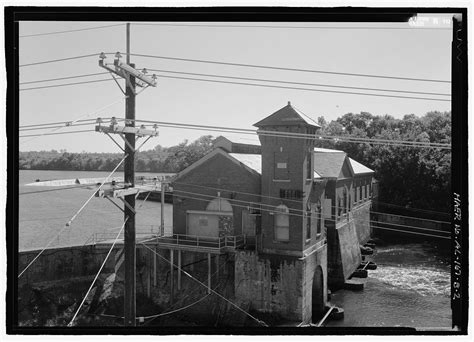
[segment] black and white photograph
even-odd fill
[[[404,334],[467,335],[467,27],[466,8],[288,8],[272,7],[219,8],[5,7],[5,41],[7,68],[8,191],[7,202],[7,334],[65,333],[182,334]]]

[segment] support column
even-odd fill
[[[170,303],[173,304],[174,300],[174,276],[173,272],[174,266],[174,252],[171,248],[170,251]]]
[[[151,295],[151,270],[150,263],[151,255],[151,251],[148,251],[148,256],[150,256],[146,259],[148,259],[146,270],[147,272],[147,295],[150,299]]]
[[[212,293],[211,292],[211,255],[212,254],[208,253],[208,294]]]
[[[153,286],[156,287],[157,285],[157,257],[156,252],[157,254],[157,249],[155,246],[155,253],[153,253],[154,258],[153,263],[153,273],[154,271],[153,280]]]
[[[182,264],[181,255],[181,250],[178,250],[178,271],[177,269],[178,275],[178,280],[177,278],[178,286],[178,290],[181,290],[181,262]]]

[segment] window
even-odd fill
[[[311,159],[312,153],[308,153],[307,158],[307,174],[306,179],[312,179],[313,172],[312,161],[312,157]]]
[[[230,203],[225,199],[220,197],[218,197],[209,202],[206,209],[208,211],[214,211],[233,212],[232,207]]]
[[[362,184],[359,188],[360,193],[359,196],[359,200],[362,201],[363,199],[363,191],[362,187],[363,189]]]
[[[285,153],[280,152],[282,153],[274,153],[274,179],[277,180],[288,180],[289,178],[288,165],[288,155]]]
[[[276,241],[289,241],[289,209],[284,205],[282,204],[275,208],[274,219],[274,237]]]
[[[337,198],[337,215],[338,219],[339,219],[342,213],[343,208],[342,205],[342,200],[340,195],[338,195]]]
[[[280,198],[293,199],[301,199],[303,196],[303,194],[301,190],[289,189],[280,189]]]
[[[345,187],[343,190],[343,213],[347,213],[347,191]]]
[[[316,225],[317,229],[317,235],[318,237],[321,233],[321,223],[322,225],[321,218],[321,205],[320,201],[317,201],[315,209],[316,209],[315,213],[315,217],[317,221]]]
[[[311,211],[307,211],[306,218],[307,222],[306,223],[306,239],[311,239],[311,223],[312,215]]]

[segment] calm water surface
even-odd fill
[[[64,171],[53,171],[21,170],[19,174],[19,251],[42,248],[56,235],[82,206],[94,192],[98,188],[94,186],[78,189],[65,189],[56,191],[40,192],[46,190],[59,189],[58,187],[34,186],[25,185],[33,182],[37,179],[44,180],[52,180],[86,178],[107,177],[110,172]],[[49,247],[54,247],[84,244],[94,233],[118,233],[123,223],[123,213],[105,198],[94,197],[73,222]],[[136,231],[142,233],[157,232],[161,221],[160,203],[156,202],[137,200]],[[165,204],[165,231],[172,231],[172,208],[171,204]],[[159,174],[143,173],[135,173],[139,176],[156,176]],[[118,177],[122,177],[121,173],[117,173]],[[116,202],[121,206],[121,202]]]

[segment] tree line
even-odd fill
[[[451,204],[450,190],[451,186],[451,151],[433,148],[400,146],[365,143],[351,143],[336,139],[329,141],[318,140],[317,146],[345,151],[350,157],[375,171],[375,177],[379,182],[379,201],[396,204],[404,207],[432,210],[447,211]],[[373,115],[367,112],[348,113],[328,123],[322,116],[317,119],[321,126],[320,133],[324,135],[394,140],[401,140],[440,143],[451,143],[451,113],[434,111],[419,117],[412,114],[406,115],[400,120],[388,115]],[[118,153],[72,153],[53,151],[19,152],[19,169],[55,170],[112,171],[124,156]],[[210,134],[191,142],[186,140],[176,146],[164,147],[158,145],[153,149],[136,153],[136,172],[179,172],[199,159],[212,149],[214,139]],[[118,170],[123,170],[123,166]]]

